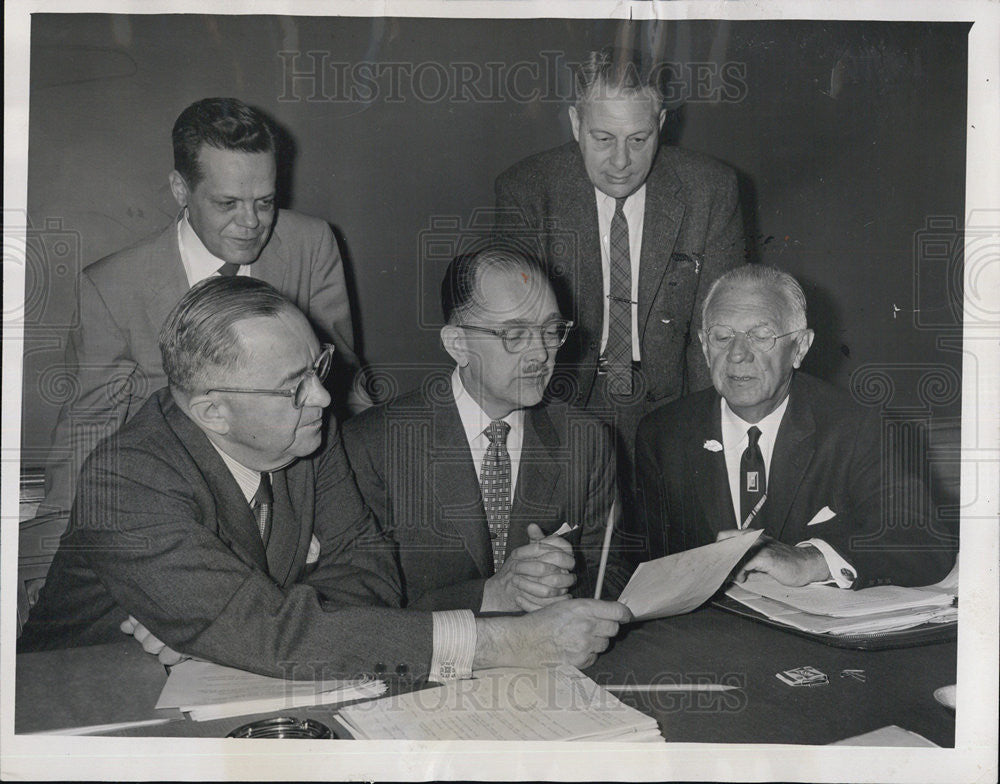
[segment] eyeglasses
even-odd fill
[[[764,326],[755,327],[747,331],[737,331],[727,325],[713,325],[707,331],[709,345],[713,348],[720,349],[726,349],[731,345],[737,334],[743,334],[754,349],[764,352],[772,350],[778,339],[801,332],[801,328],[777,336],[771,328]]]
[[[205,394],[216,392],[272,395],[292,398],[293,406],[298,409],[303,407],[308,396],[308,381],[313,376],[321,383],[327,378],[332,364],[332,360],[335,350],[335,346],[331,344],[324,344],[321,348],[321,352],[313,364],[293,387],[285,389],[227,388],[215,388],[207,390]]]
[[[530,344],[534,333],[538,331],[543,346],[547,349],[556,349],[564,345],[568,337],[569,331],[574,325],[574,321],[562,320],[553,320],[541,325],[520,325],[500,328],[496,328],[473,325],[456,325],[460,328],[494,335],[500,337],[507,352],[512,353],[519,353],[525,350]]]

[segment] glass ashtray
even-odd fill
[[[290,739],[336,739],[336,735],[329,727],[317,721],[310,719],[300,719],[293,717],[274,717],[245,724],[230,732],[226,737],[235,738],[267,738]]]

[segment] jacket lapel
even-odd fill
[[[430,460],[425,468],[433,473],[431,479],[435,500],[435,513],[442,528],[453,530],[476,565],[481,575],[487,577],[493,574],[492,551],[484,507],[471,453],[456,405],[449,389],[447,402],[434,406],[434,422]]]
[[[190,288],[180,255],[177,237],[177,221],[175,220],[156,239],[149,253],[148,262],[142,274],[145,280],[144,297],[145,311],[148,315],[149,322],[154,326],[154,334],[165,321],[174,306]]]
[[[560,201],[553,213],[566,223],[554,227],[562,237],[571,237],[578,246],[566,255],[573,267],[570,279],[572,283],[571,300],[576,313],[567,317],[574,318],[578,324],[602,324],[603,314],[603,289],[600,239],[595,190],[587,175],[579,148],[573,143],[573,165],[567,173],[566,187],[558,189],[557,196]],[[581,339],[587,341],[600,341],[599,331],[597,335],[580,335]]]
[[[525,411],[524,432],[517,484],[514,490],[507,553],[520,546],[528,544],[527,527],[530,522],[537,522],[548,535],[556,530],[545,530],[545,522],[558,526],[551,518],[552,499],[562,498],[562,494],[556,492],[555,485],[565,467],[566,457],[559,454],[560,440],[547,410],[542,406]]]
[[[713,440],[722,445],[720,401],[717,395],[705,395],[711,409],[702,412],[691,431],[686,446],[688,464],[691,470],[701,508],[704,514],[704,520],[685,521],[685,530],[707,530],[711,532],[708,542],[714,541],[716,534],[723,530],[735,528],[738,524],[734,516],[732,495],[730,490],[724,452],[705,449],[705,442]],[[695,546],[706,542],[696,542],[689,545]]]
[[[238,484],[207,437],[174,403],[167,390],[162,391],[165,400],[162,405],[167,422],[187,449],[201,472],[216,502],[216,522],[220,539],[224,542],[247,563],[252,564],[267,572],[268,566],[263,544],[254,515]]]
[[[796,394],[797,385],[793,379],[787,409],[780,425],[773,450],[770,471],[767,481],[768,498],[761,511],[764,516],[763,524],[768,535],[778,539],[787,523],[790,509],[815,451],[815,422],[809,402],[802,393]]]
[[[310,527],[301,525],[300,520],[312,520],[311,500],[314,496],[311,472],[305,470],[309,460],[297,462],[285,469],[271,473],[271,480],[274,505],[272,528],[266,550],[269,574],[281,585],[287,585],[298,552],[308,549],[308,538],[311,534]],[[308,511],[296,509],[296,498],[307,499]]]
[[[640,338],[644,335],[652,308],[660,289],[664,275],[671,264],[671,259],[686,207],[675,195],[681,185],[672,168],[655,166],[647,182],[640,261],[638,295],[638,325]]]

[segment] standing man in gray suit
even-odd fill
[[[619,440],[619,477],[628,498],[632,475],[635,431],[639,418],[653,408],[711,383],[692,336],[700,327],[700,307],[709,286],[720,274],[743,261],[744,243],[735,172],[711,158],[675,147],[660,147],[660,134],[666,115],[654,80],[657,68],[645,65],[633,54],[607,49],[590,54],[576,74],[576,102],[568,110],[575,141],[527,158],[501,174],[495,183],[501,233],[510,241],[525,243],[540,253],[562,298],[563,311],[575,321],[576,329],[561,359],[565,375],[552,383],[554,392],[615,422]]]
[[[61,408],[46,469],[46,495],[35,522],[22,528],[22,555],[40,555],[64,530],[80,465],[97,442],[133,416],[150,394],[167,383],[157,344],[157,333],[167,314],[190,287],[206,278],[221,275],[253,276],[273,285],[306,313],[321,339],[336,346],[340,362],[356,368],[352,324],[341,258],[334,235],[325,221],[276,207],[276,143],[274,130],[265,115],[234,98],[207,98],[190,105],[178,116],[172,132],[174,168],[167,179],[181,212],[160,234],[89,265],[81,274],[77,326],[70,334],[66,352],[66,372],[72,375],[75,395]]]

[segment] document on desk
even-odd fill
[[[173,666],[155,708],[176,708],[189,714],[192,720],[201,721],[315,705],[323,705],[381,696],[387,689],[385,682],[374,679],[305,681],[272,678],[207,662],[192,659]]]
[[[727,595],[766,617],[802,631],[836,635],[854,635],[903,630],[928,623],[950,623],[957,619],[956,595],[948,588],[940,585],[911,588],[896,586],[880,586],[854,591],[842,589],[834,586],[816,584],[800,587],[783,586],[767,575],[753,574],[742,585],[733,585],[726,591]]]
[[[348,706],[339,710],[338,717],[355,738],[403,740],[498,740],[663,742],[656,720],[626,705],[574,667],[564,665],[551,669],[500,668],[476,672],[472,679],[452,681],[437,687]]]
[[[716,592],[749,549],[761,536],[762,530],[753,530],[736,535],[730,538],[640,564],[617,600],[628,606],[636,620],[654,619],[686,613],[701,605]]]

